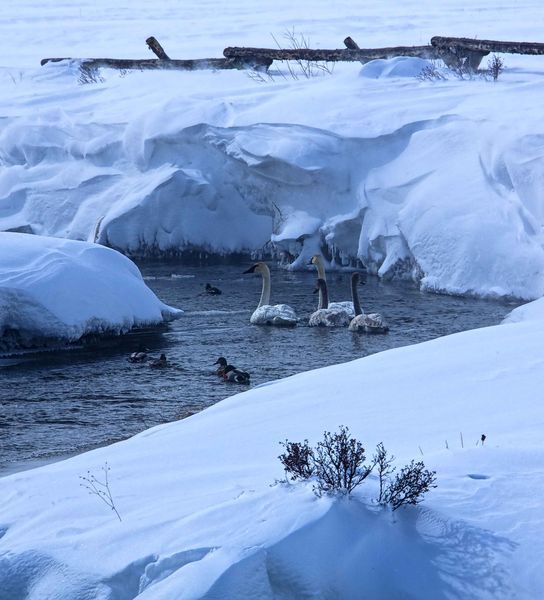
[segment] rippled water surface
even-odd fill
[[[183,318],[165,327],[143,332],[137,332],[90,347],[31,355],[0,361],[0,472],[5,473],[33,460],[72,453],[124,438],[157,424],[185,417],[246,388],[224,382],[214,375],[213,363],[221,354],[237,366],[251,372],[252,386],[310,369],[357,358],[391,348],[423,341],[450,333],[498,323],[515,305],[503,303],[424,294],[408,283],[382,283],[371,277],[360,290],[363,307],[369,312],[381,311],[391,324],[391,332],[384,336],[368,336],[353,334],[344,329],[309,328],[304,325],[291,329],[249,326],[249,316],[259,300],[261,283],[259,276],[241,274],[249,264],[202,267],[147,263],[140,266],[147,283],[162,300],[187,311]],[[312,293],[315,283],[315,273],[273,270],[272,303],[291,303],[305,323],[317,300]],[[126,358],[142,342],[156,355],[164,351],[172,366],[160,371],[129,363]],[[349,300],[349,273],[331,273],[328,277],[331,300]],[[211,297],[203,293],[206,281],[220,287],[224,294]]]

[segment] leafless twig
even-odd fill
[[[90,494],[95,495],[103,501],[116,515],[121,522],[121,519],[114,502],[109,485],[108,472],[109,474],[110,468],[106,460],[105,465],[100,468],[102,469],[104,476],[103,482],[88,470],[86,476],[78,476],[83,481],[80,485],[88,490]]]

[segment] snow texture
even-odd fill
[[[17,233],[0,233],[0,350],[12,349],[18,346],[26,347],[55,342],[73,342],[89,334],[117,334],[126,332],[132,328],[161,323],[179,316],[183,312],[163,304],[145,284],[137,267],[127,258],[114,250],[96,244]]]

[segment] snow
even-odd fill
[[[276,74],[257,81],[245,72],[119,72],[102,70],[103,81],[80,85],[76,63],[37,65],[43,56],[150,56],[143,42],[153,32],[173,57],[220,56],[225,45],[269,45],[292,25],[317,47],[339,47],[348,32],[364,46],[423,44],[436,34],[524,40],[539,38],[537,23],[544,9],[536,0],[518,5],[481,0],[477,3],[445,1],[435,6],[408,0],[388,6],[317,1],[310,12],[286,1],[260,3],[258,13],[244,0],[228,4],[164,3],[159,10],[141,1],[134,3],[61,4],[8,1],[0,28],[5,43],[0,61],[0,119],[0,230],[20,229],[65,238],[100,242],[132,255],[159,255],[198,251],[223,254],[238,252],[270,252],[294,258],[293,268],[303,266],[297,259],[321,247],[341,265],[360,261],[381,277],[414,278],[424,290],[491,297],[539,298],[544,292],[544,253],[542,248],[544,148],[540,114],[544,67],[540,57],[505,56],[506,69],[497,82],[474,80],[420,81],[416,76],[429,62],[408,57],[337,65],[331,75],[296,80]]]
[[[179,317],[183,311],[164,305],[145,284],[137,267],[126,257],[115,251],[96,244],[17,233],[0,233],[0,335],[3,350],[21,346],[41,345],[48,342],[73,342],[88,334],[117,334],[126,332],[132,328],[161,323]]]
[[[149,57],[143,41],[153,33],[172,57],[220,56],[225,45],[261,46],[293,25],[317,47],[339,47],[348,33],[363,47],[427,43],[433,34],[524,40],[539,39],[544,5],[534,0],[520,4],[505,0],[361,3],[316,1],[311,9],[285,0],[261,1],[258,12],[247,0],[196,3],[94,2],[66,3],[4,0],[0,24],[0,229],[35,233],[0,233],[0,328],[18,328],[24,336],[59,337],[72,341],[89,332],[120,332],[180,314],[160,302],[145,285],[136,267],[120,253],[92,241],[135,255],[170,254],[194,250],[219,253],[272,251],[295,258],[292,267],[301,269],[320,248],[330,255],[332,267],[361,261],[378,276],[415,278],[424,290],[487,297],[540,298],[544,293],[543,209],[544,147],[541,113],[544,67],[541,57],[505,56],[506,70],[496,83],[482,79],[422,81],[416,75],[425,62],[406,58],[337,66],[331,75],[296,80],[276,74],[261,82],[243,72],[102,72],[96,83],[80,84],[75,62],[37,66],[43,56]],[[150,429],[128,440],[37,469],[0,478],[0,599],[247,598],[309,597],[534,598],[543,597],[544,520],[541,503],[544,492],[543,410],[539,392],[544,384],[544,303],[541,299],[514,310],[504,323],[302,374],[241,393],[189,418]],[[391,513],[374,505],[376,479],[369,480],[350,500],[315,496],[309,484],[271,485],[282,476],[278,441],[308,439],[313,443],[343,423],[371,451],[382,441],[401,467],[415,457],[437,471],[438,485],[421,506]],[[113,498],[122,520],[82,485],[81,476],[102,476],[107,461]],[[475,444],[485,432],[485,446]]]
[[[305,373],[239,394],[185,420],[155,427],[128,440],[60,462],[0,479],[0,530],[0,587],[5,597],[52,598],[118,598],[121,589],[125,597],[151,598],[314,597],[330,595],[343,598],[409,596],[421,597],[538,598],[544,588],[544,579],[538,558],[544,554],[544,523],[540,500],[544,491],[543,453],[541,439],[544,412],[537,392],[544,384],[542,345],[544,313],[541,317],[462,333]],[[397,466],[418,458],[437,471],[438,485],[420,507],[388,513],[372,503],[377,481],[364,484],[351,501],[313,495],[310,484],[270,485],[282,476],[278,442],[286,439],[318,441],[324,430],[335,429],[343,423],[364,443],[368,453],[380,440],[397,458]],[[99,499],[80,486],[80,477],[89,471],[99,477],[106,460],[110,468],[110,488],[122,522]],[[474,445],[483,432],[488,436],[484,447]]]

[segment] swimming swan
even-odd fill
[[[315,292],[319,292],[319,302],[318,309],[310,316],[308,325],[312,327],[316,326],[335,327],[345,327],[349,325],[351,319],[347,311],[342,307],[331,307],[328,302],[328,293],[326,281],[322,278],[318,278]]]
[[[355,315],[353,304],[351,301],[343,301],[341,302],[333,302],[329,303],[329,308],[340,309],[346,311],[349,318],[353,318]],[[317,254],[312,257],[311,262],[313,264],[316,266],[318,274],[318,278],[326,282],[326,274],[324,261],[322,256]],[[322,308],[320,305],[318,308]],[[321,293],[320,296],[321,299]]]
[[[356,272],[352,274],[351,281],[351,288],[354,308],[356,316],[351,321],[349,325],[349,330],[354,332],[365,333],[380,334],[387,333],[389,328],[381,315],[377,313],[364,314],[361,308],[357,290],[357,286],[359,282],[359,273]]]
[[[270,305],[270,291],[271,287],[270,278],[270,271],[267,265],[262,262],[258,262],[243,273],[261,273],[263,282],[261,297],[257,308],[250,318],[250,323],[257,325],[266,325],[292,327],[297,325],[298,319],[294,310],[289,306],[284,304],[274,305]]]

